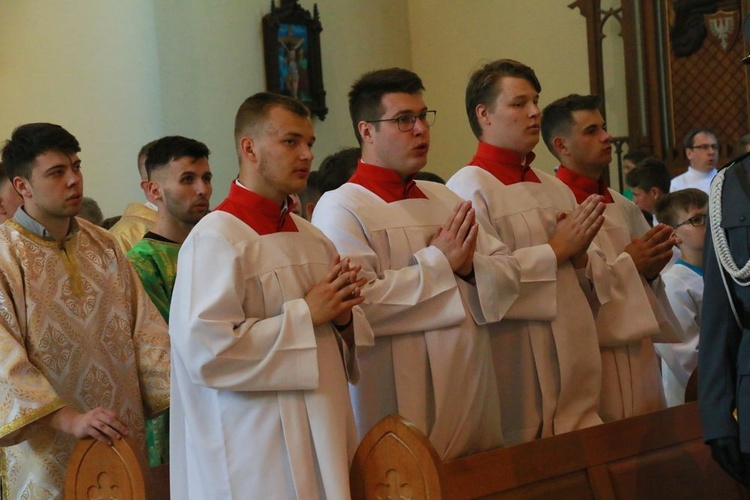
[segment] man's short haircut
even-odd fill
[[[639,150],[630,150],[622,156],[623,160],[628,160],[632,161],[634,165],[651,156],[647,153]]]
[[[648,191],[654,187],[658,188],[665,194],[669,193],[671,178],[664,162],[656,158],[648,157],[637,164],[626,176],[626,182],[629,187],[634,188],[638,188],[644,191]]]
[[[8,178],[6,170],[4,165],[1,161],[0,164],[0,186],[2,186],[4,182],[9,181],[11,180]]]
[[[2,150],[2,162],[5,166],[7,177],[11,180],[18,176],[27,179],[31,179],[31,167],[35,159],[40,155],[50,151],[57,151],[67,155],[72,155],[81,151],[80,145],[75,137],[59,125],[48,123],[30,123],[18,127],[14,130],[10,139],[5,144]]]
[[[102,226],[104,219],[102,211],[98,204],[93,198],[87,197],[83,197],[77,217],[87,220],[98,226]]]
[[[673,227],[681,222],[678,218],[682,213],[686,213],[693,209],[702,209],[706,207],[708,203],[708,195],[702,190],[695,188],[686,188],[668,194],[656,203],[656,218],[661,222]]]
[[[263,123],[272,109],[276,107],[280,107],[294,114],[303,118],[310,118],[310,109],[300,101],[291,97],[273,93],[265,92],[260,92],[249,97],[239,106],[235,119],[234,135],[239,157],[239,142],[243,136],[250,130],[255,131],[256,128]]]
[[[385,111],[381,100],[384,95],[393,93],[420,94],[425,89],[420,77],[411,71],[400,68],[391,68],[368,72],[361,76],[352,86],[348,95],[349,110],[355,134],[359,144],[362,145],[362,138],[358,129],[358,122],[363,121],[379,120]],[[378,131],[380,123],[375,123],[375,127]]]
[[[149,149],[158,141],[154,140],[141,147],[138,153],[137,160],[137,165],[141,179],[145,180],[149,177],[145,168],[145,163],[148,153]],[[143,171],[141,171],[142,166],[143,164]]]
[[[558,155],[554,148],[553,141],[555,137],[566,136],[569,134],[574,123],[573,114],[576,111],[600,111],[601,99],[598,95],[587,95],[571,94],[556,100],[546,106],[542,112],[541,131],[543,139],[547,147],[552,154],[559,159]]]
[[[691,149],[694,145],[694,139],[697,134],[702,133],[707,134],[712,136],[716,139],[718,144],[718,137],[714,131],[708,128],[693,128],[686,134],[683,140],[683,145],[685,149]]]
[[[537,92],[541,92],[541,86],[533,69],[517,61],[509,59],[500,59],[486,64],[471,74],[466,88],[465,99],[466,111],[471,128],[475,136],[479,139],[483,133],[475,111],[477,106],[481,104],[486,105],[492,112],[496,100],[501,90],[499,83],[503,77],[511,77],[522,78],[530,82]]]
[[[152,173],[166,166],[172,161],[185,157],[196,159],[208,158],[210,154],[208,147],[203,143],[196,140],[180,136],[167,136],[153,142],[148,150],[145,163],[148,180],[151,180]]]
[[[309,220],[309,214],[307,212],[307,203],[317,203],[323,193],[320,190],[320,175],[318,171],[311,171],[307,180],[306,187],[297,193],[300,201],[300,212],[303,217]]]
[[[361,149],[357,147],[343,149],[326,157],[322,162],[318,170],[320,178],[319,181],[319,186],[321,194],[336,189],[348,181],[357,169],[358,161],[361,156]]]

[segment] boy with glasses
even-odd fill
[[[439,183],[414,181],[414,175],[426,165],[430,141],[430,127],[436,115],[424,105],[422,80],[411,71],[395,68],[366,73],[353,85],[349,95],[350,115],[362,152],[356,172],[341,188],[325,193],[314,210],[313,221],[334,243],[341,255],[350,258],[352,265],[360,265],[367,282],[361,291],[365,299],[361,305],[376,335],[375,346],[360,355],[361,382],[350,390],[360,437],[385,416],[398,412],[427,434],[443,461],[503,445],[499,406],[487,331],[481,324],[499,320],[518,296],[519,266],[504,244],[481,231],[476,222],[473,208]]]
[[[719,145],[715,133],[705,128],[699,128],[689,131],[684,140],[685,154],[690,163],[686,172],[674,178],[671,182],[670,191],[675,191],[687,188],[697,188],[708,194],[710,190],[710,184],[717,171],[716,167],[719,155]]]
[[[680,250],[680,257],[672,267],[662,274],[670,304],[686,335],[682,343],[666,344],[656,344],[656,349],[662,359],[662,379],[668,406],[683,404],[688,381],[698,362],[698,345],[703,297],[703,254],[705,238],[705,227],[708,197],[703,191],[695,188],[690,188],[670,193],[657,204],[657,217],[664,223],[673,227],[677,246]]]

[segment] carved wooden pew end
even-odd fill
[[[168,464],[151,469],[139,447],[129,438],[116,441],[111,447],[90,437],[79,440],[70,458],[65,481],[65,499],[70,500],[107,498],[108,499],[127,500],[169,499]]]

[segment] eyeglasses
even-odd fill
[[[706,151],[711,150],[717,151],[719,148],[718,144],[703,144],[699,145],[695,145],[690,147],[690,149],[698,149]]]
[[[684,225],[689,224],[695,227],[701,227],[705,225],[706,218],[706,214],[698,214],[674,226],[674,229]]]
[[[417,119],[427,126],[431,126],[435,123],[436,115],[436,110],[428,110],[416,115],[410,114],[404,115],[394,118],[375,120],[365,120],[369,123],[386,122],[395,122],[399,130],[403,132],[407,132],[413,130]]]

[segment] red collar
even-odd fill
[[[265,235],[280,232],[297,232],[298,230],[290,214],[290,210],[293,204],[291,198],[287,198],[286,206],[282,208],[279,204],[267,198],[261,196],[249,190],[234,180],[230,187],[229,195],[215,210],[230,213],[248,225],[260,235]]]
[[[357,169],[348,182],[359,184],[383,199],[385,202],[390,203],[407,199],[427,199],[427,197],[418,187],[412,176],[405,182],[395,170],[385,168],[365,163],[360,159],[358,163]]]
[[[488,144],[480,141],[474,157],[471,162],[471,165],[478,166],[489,172],[505,185],[509,185],[521,182],[541,182],[535,172],[531,169],[530,165],[535,158],[535,154],[531,152],[524,158],[517,152]]]
[[[607,183],[603,176],[596,180],[581,175],[560,165],[557,170],[556,176],[560,180],[572,190],[579,204],[586,200],[591,194],[598,194],[604,197],[604,203],[614,203],[614,199],[609,191]]]

